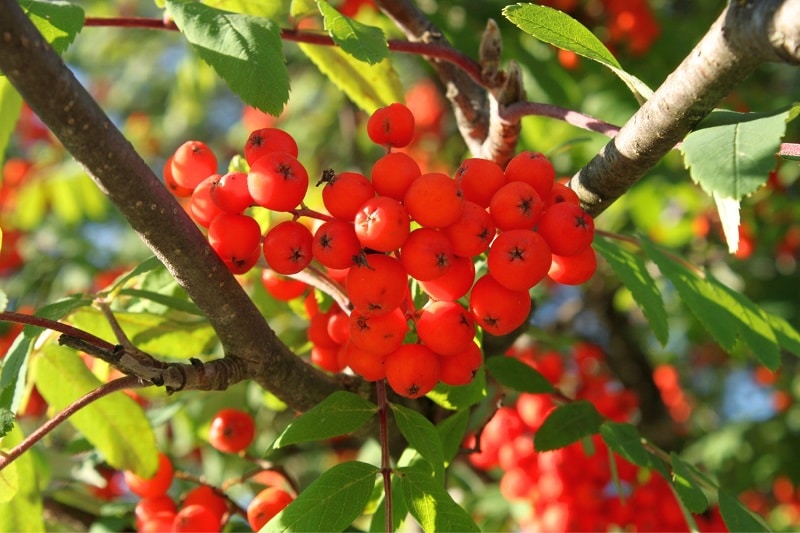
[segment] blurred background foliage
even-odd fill
[[[313,181],[324,169],[368,171],[381,152],[365,137],[365,115],[311,64],[293,42],[283,42],[292,86],[285,112],[275,118],[243,105],[175,31],[85,27],[66,53],[65,60],[159,177],[167,157],[185,140],[198,139],[208,143],[218,156],[222,171],[241,150],[250,131],[270,124],[293,134]],[[627,326],[664,382],[676,382],[683,396],[668,405],[686,442],[685,457],[713,471],[727,488],[767,515],[775,528],[791,530],[800,525],[800,465],[796,460],[800,428],[800,380],[795,360],[787,358],[776,374],[754,367],[749,359],[728,356],[712,343],[665,283],[662,288],[670,314],[670,343],[665,347],[656,342],[628,292],[602,266],[587,293],[537,292],[540,323],[550,324],[568,302],[611,293],[615,307],[628,319]],[[3,232],[0,279],[12,310],[33,310],[66,295],[96,292],[150,255],[115,209],[28,109],[22,114],[5,156],[0,197],[0,226]],[[679,155],[673,152],[597,221],[598,228],[613,232],[645,235],[709,271],[756,302],[800,328],[800,210],[797,162],[776,158],[774,174],[765,177],[765,186],[742,203],[741,251],[728,255],[712,200],[692,183]],[[503,1],[466,2],[423,0],[417,3],[457,49],[476,57],[480,36],[489,17],[499,23],[503,38],[503,61],[516,61],[523,69],[527,99],[571,108],[620,126],[637,109],[636,101],[618,78],[598,64],[566,54],[519,31],[502,16]],[[570,0],[548,3],[572,13],[608,45],[625,69],[655,89],[687,54],[726,4],[720,0],[656,0],[643,4],[644,14],[630,26],[614,17],[613,5],[641,4],[622,1]],[[222,394],[185,393],[168,400],[161,392],[142,393],[159,405],[147,412],[176,455],[197,454],[198,467],[213,483],[241,470],[240,461],[197,446],[205,438],[203,425],[221,405],[247,405],[259,414],[260,427],[280,427],[279,402],[253,384],[240,384]],[[468,154],[430,68],[418,57],[393,53],[392,58],[418,122],[418,137],[407,150],[427,169],[452,173]],[[548,118],[526,117],[519,148],[544,152],[551,158],[560,176],[571,176],[605,144],[607,138]],[[766,64],[728,96],[721,106],[738,111],[771,111],[794,103],[800,82],[798,68]],[[301,308],[271,299],[254,273],[241,279],[283,339],[300,353],[309,350]],[[81,0],[88,17],[137,16],[160,18],[163,11],[155,4],[130,0]],[[285,3],[217,0],[210,5],[274,17],[282,27],[291,27]],[[602,344],[608,341],[591,316],[578,314],[566,331],[541,330],[542,342],[576,334]],[[181,292],[162,270],[150,273],[144,287],[156,293],[182,299]],[[334,459],[321,446],[318,454],[299,456],[310,479]],[[200,324],[189,349],[219,355],[209,331]],[[402,36],[367,4],[357,12],[360,20],[383,27],[390,38]],[[162,321],[184,319],[133,302],[124,310],[160,316]],[[182,358],[179,339],[166,336],[159,353]],[[785,142],[800,142],[797,120],[788,126]],[[66,460],[52,462],[47,475],[65,475]],[[87,310],[76,321],[89,328],[98,318]],[[95,483],[96,472],[87,470],[71,478]],[[333,447],[339,455],[359,453],[343,442]],[[261,437],[264,448],[272,437],[268,430]],[[477,503],[490,509],[490,498]],[[10,325],[0,324],[8,339]]]

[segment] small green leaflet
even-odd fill
[[[22,99],[14,88],[5,76],[0,75],[0,165],[2,165],[9,140],[14,129],[22,107]]]
[[[83,26],[85,17],[83,9],[72,3],[57,1],[50,2],[38,1],[23,2],[26,13],[33,23],[58,54],[62,54],[67,49]]]
[[[768,526],[764,524],[763,520],[746,507],[737,499],[724,491],[720,490],[718,494],[720,512],[726,525],[731,533],[746,533],[765,532],[770,531]]]
[[[17,410],[25,388],[25,377],[28,359],[31,349],[33,338],[26,335],[18,335],[9,349],[0,368],[0,408],[6,409],[12,412]]]
[[[168,0],[165,6],[178,27],[203,60],[209,64],[238,96],[246,103],[264,112],[278,117],[289,97],[289,79],[282,48],[280,28],[269,19],[215,9],[197,2],[183,2]]]
[[[464,439],[468,425],[470,411],[467,409],[462,409],[449,416],[437,425],[437,430],[442,444],[444,459],[448,464],[455,458],[459,451]]]
[[[553,393],[557,391],[550,382],[540,373],[528,365],[513,357],[503,356],[496,356],[487,358],[485,365],[488,371],[498,382],[507,387],[520,392],[535,393]]]
[[[325,439],[350,433],[362,427],[377,411],[376,405],[357,395],[346,391],[336,391],[311,409],[294,419],[284,431],[279,435],[270,448],[272,450],[292,444]]]
[[[84,407],[69,418],[69,422],[79,430],[100,452],[111,466],[121,470],[131,470],[144,477],[152,476],[157,467],[158,450],[152,429],[141,407],[127,395],[114,392]],[[57,410],[62,410],[77,399],[102,385],[73,350],[52,344],[47,344],[37,353],[32,361],[34,379],[37,387],[50,406]]]
[[[3,505],[12,500],[19,490],[19,478],[18,469],[16,463],[12,462],[5,467],[0,472],[0,509],[2,509]],[[2,451],[9,451],[6,449]]]
[[[603,419],[592,403],[585,400],[580,400],[559,406],[550,412],[534,436],[534,448],[540,452],[556,450],[578,441],[582,438],[599,432]]]
[[[335,466],[325,472],[299,494],[297,498],[267,523],[260,531],[265,532],[283,532],[287,531],[324,532],[342,531],[349,527],[354,520],[360,516],[371,495],[376,475],[380,473],[380,469],[373,465],[357,461],[349,461]]]
[[[14,426],[15,417],[14,413],[7,409],[0,406],[0,438],[8,434]]]
[[[463,532],[480,530],[468,513],[454,501],[452,497],[436,478],[427,470],[414,465],[397,469],[400,481],[400,487],[407,506],[412,515],[426,533],[436,531],[456,531]]]
[[[643,257],[614,240],[597,235],[593,244],[596,251],[605,259],[640,306],[652,329],[653,333],[662,345],[666,345],[669,336],[667,316],[662,296],[655,282],[648,272]]]
[[[440,438],[435,426],[421,414],[408,408],[392,403],[390,405],[398,427],[408,443],[413,448],[425,459],[430,463],[436,473],[443,473],[444,463],[444,455]]]
[[[366,25],[343,15],[324,0],[315,0],[324,18],[324,27],[338,46],[353,57],[370,65],[375,65],[388,57],[389,53],[388,45],[383,32],[380,28]]]
[[[38,474],[35,456],[31,453],[24,453],[9,466],[0,473],[0,495],[9,487],[4,486],[6,482],[10,482],[16,488],[9,501],[0,496],[0,531],[12,531],[22,533],[37,533],[46,530],[43,520],[43,510],[42,499],[38,484],[40,478]],[[18,428],[14,428],[2,441],[3,449],[7,450],[22,442],[24,436]],[[17,474],[6,474],[9,469]],[[12,483],[12,477],[16,477],[16,481]]]
[[[578,21],[565,13],[549,7],[532,4],[518,4],[506,6],[503,10],[503,15],[509,20],[525,32],[534,37],[562,49],[572,51],[577,54],[599,63],[611,69],[630,89],[640,103],[650,98],[653,92],[646,84],[634,76],[624,71],[618,61],[591,31]]]
[[[641,467],[650,467],[651,463],[651,456],[645,447],[643,438],[635,426],[625,423],[618,423],[610,421],[605,421],[600,428],[601,435],[608,447],[628,462]]]
[[[695,481],[690,468],[678,455],[673,452],[670,455],[670,460],[672,467],[672,483],[685,507],[692,513],[697,514],[704,512],[708,507],[709,503],[705,494]]]

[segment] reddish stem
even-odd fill
[[[80,339],[102,350],[112,352],[116,346],[92,334],[85,331],[66,324],[39,316],[13,312],[2,312],[0,315],[0,321],[13,322],[30,325],[52,330]]]
[[[388,405],[386,385],[385,380],[380,380],[376,382],[376,391],[378,403],[378,412],[380,431],[381,455],[381,471],[383,479],[384,491],[385,529],[387,533],[392,531],[392,513],[391,470],[389,446],[388,425],[387,415]]]

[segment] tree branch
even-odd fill
[[[762,63],[773,61],[800,64],[800,0],[731,1],[699,43],[653,95],[633,116],[603,150],[570,180],[569,186],[577,192],[585,209],[595,218],[631,187],[704,118],[739,83],[748,76]]]
[[[306,410],[333,392],[347,385],[355,387],[356,383],[344,376],[339,381],[314,368],[296,356],[277,337],[247,294],[210,247],[203,235],[155,175],[27,18],[15,0],[0,0],[0,69],[29,105],[122,213],[147,246],[154,252],[206,316],[219,337],[226,354],[236,354],[226,363],[237,368],[230,375],[255,380],[295,409]]]

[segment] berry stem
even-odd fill
[[[86,343],[94,346],[100,350],[112,352],[116,349],[114,345],[88,332],[60,322],[43,317],[27,314],[7,311],[0,313],[0,321],[13,322],[44,328],[59,332],[68,336],[80,339]]]
[[[18,445],[6,453],[4,452],[0,457],[0,472],[7,466],[76,412],[93,402],[111,393],[127,389],[141,388],[150,385],[141,381],[135,376],[125,376],[106,383],[82,396],[44,423],[27,437]]]
[[[378,405],[378,412],[380,431],[381,455],[381,472],[383,477],[384,489],[385,521],[385,530],[387,533],[392,531],[392,504],[391,481],[391,467],[390,460],[387,411],[388,407],[387,392],[385,380],[380,380],[376,382],[376,390]]]

